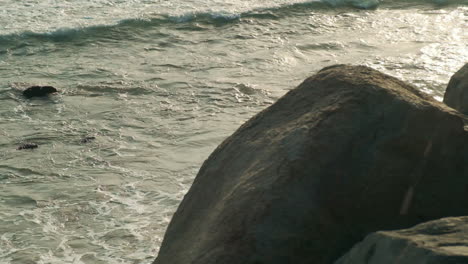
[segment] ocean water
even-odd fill
[[[409,1],[401,0],[328,0],[318,1],[284,0],[45,0],[1,0],[0,9],[0,263],[28,264],[33,263],[151,263],[157,254],[166,227],[183,196],[188,190],[201,164],[221,141],[235,131],[241,124],[322,67],[338,63],[364,64],[402,79],[441,100],[449,77],[468,60],[468,0]],[[48,98],[24,99],[20,90],[33,85],[53,85],[61,92]],[[19,144],[35,142],[40,147],[33,150],[16,150]],[[84,144],[81,139],[91,135],[96,139]]]

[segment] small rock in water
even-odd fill
[[[97,139],[93,136],[88,136],[83,138],[82,138],[80,142],[83,143],[88,143],[94,140],[95,139]]]
[[[38,145],[34,143],[26,143],[21,145],[16,149],[18,150],[29,149],[33,149],[38,148]]]
[[[23,95],[28,98],[37,97],[41,97],[46,96],[49,94],[58,92],[59,91],[55,88],[51,86],[32,86],[23,91]]]

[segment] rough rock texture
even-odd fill
[[[49,95],[49,94],[58,92],[57,89],[51,86],[33,86],[28,88],[23,91],[23,95],[28,98],[37,97],[43,97]]]
[[[335,264],[439,264],[464,264],[468,263],[468,217],[454,217],[452,218],[445,218],[421,224],[409,229],[374,233],[366,237],[364,241],[358,244],[348,253],[337,261]]]
[[[468,114],[468,62],[456,73],[451,78],[446,90],[443,101],[445,103],[449,106],[461,112],[461,113]]]
[[[426,221],[443,217],[468,214],[468,138],[464,126],[464,116],[421,93],[417,89],[394,78],[363,66],[337,65],[323,69],[243,125],[214,151],[201,168],[190,190],[181,203],[168,228],[155,264],[283,264],[287,263],[318,264],[332,263],[368,234],[377,230],[405,228]]]

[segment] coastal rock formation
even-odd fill
[[[452,217],[433,221],[418,225],[412,228],[394,231],[380,231],[367,236],[364,241],[358,244],[348,253],[337,261],[335,264],[392,264],[396,263],[401,264],[455,264],[468,263],[468,217]]]
[[[155,264],[282,264],[286,263],[325,264],[332,263],[368,234],[379,230],[407,228],[419,223],[447,216],[468,215],[468,137],[464,127],[465,116],[424,94],[404,82],[364,66],[335,65],[321,70],[244,124],[214,151],[201,168],[191,188],[183,200],[170,223]]]
[[[28,98],[37,97],[41,97],[49,95],[49,94],[58,92],[57,89],[51,86],[33,86],[28,88],[23,91],[23,95]]]
[[[456,73],[451,78],[446,90],[444,97],[443,102],[449,106],[461,112],[461,113],[468,114],[468,62]]]

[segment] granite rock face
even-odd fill
[[[443,102],[449,106],[461,112],[461,113],[468,114],[468,62],[456,73],[451,78],[446,90],[444,97]]]
[[[412,228],[393,231],[380,231],[367,236],[364,241],[358,244],[349,252],[344,256],[338,260],[335,264],[439,264],[464,264],[468,263],[468,217],[451,217],[420,224]]]
[[[323,69],[243,125],[220,145],[203,164],[191,188],[181,203],[168,228],[155,264],[282,264],[286,263],[323,264],[332,263],[368,234],[379,230],[399,229],[442,217],[468,215],[468,135],[464,128],[465,116],[425,95],[406,83],[367,67],[359,66],[336,65]]]

